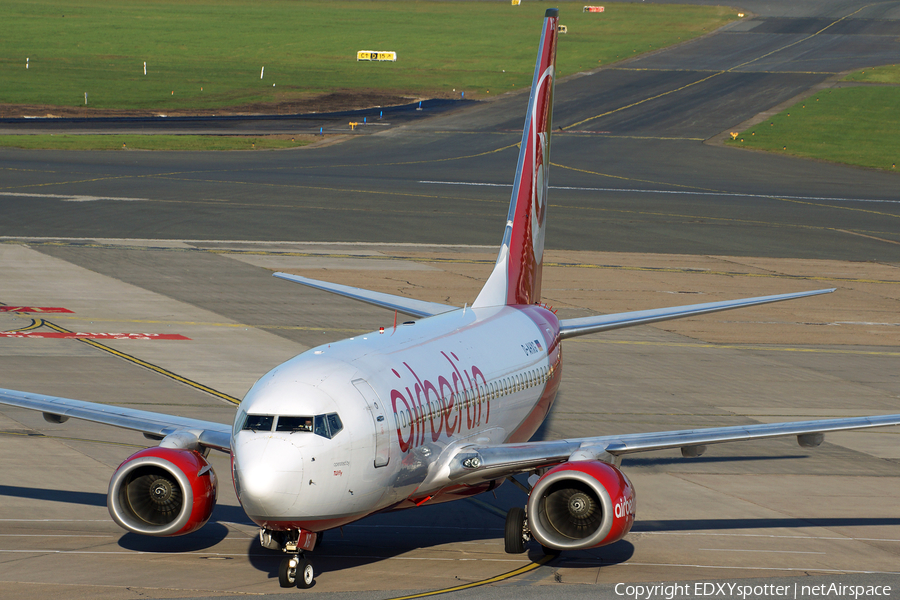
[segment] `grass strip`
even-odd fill
[[[845,77],[845,81],[891,84],[900,84],[900,64],[895,64],[861,70],[850,74]]]
[[[897,172],[897,165],[900,161],[900,138],[895,134],[900,128],[900,86],[863,86],[837,88],[825,90],[794,105],[762,123],[740,133],[737,138],[725,141],[727,145],[769,151],[784,154]]]
[[[159,135],[76,135],[26,134],[24,135],[0,135],[0,147],[10,147],[28,149],[93,150],[154,150],[187,151],[260,150],[302,147],[323,138],[308,136],[254,136]]]
[[[69,106],[85,106],[101,108],[171,110],[178,109],[211,109],[257,102],[282,102],[334,90],[384,90],[442,97],[484,97],[530,86],[541,19],[549,3],[526,2],[516,7],[507,2],[366,2],[337,0],[85,0],[3,0],[3,34],[0,39],[0,103]],[[734,9],[670,4],[610,3],[604,13],[583,13],[583,2],[557,3],[568,33],[560,36],[557,69],[562,77],[699,36],[737,18]],[[358,50],[397,51],[397,63],[356,62]]]

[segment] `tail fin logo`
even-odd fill
[[[532,195],[532,244],[536,263],[541,263],[544,249],[544,228],[548,186],[548,166],[545,162],[544,156],[549,156],[549,133],[540,132],[535,136],[536,142],[534,152],[535,163],[533,167],[536,181]]]
[[[535,100],[532,107],[530,137],[532,165],[531,230],[532,246],[535,265],[542,265],[545,235],[545,221],[549,182],[549,169],[551,113],[548,109],[552,106],[553,84],[555,73],[554,64],[549,64],[537,80]]]

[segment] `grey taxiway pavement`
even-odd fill
[[[558,83],[547,248],[561,251],[544,293],[567,314],[583,314],[595,300],[643,290],[648,307],[677,304],[679,294],[841,287],[812,318],[798,305],[776,313],[727,314],[711,321],[726,332],[642,328],[567,345],[565,385],[542,437],[895,412],[900,404],[897,321],[900,292],[900,199],[897,175],[731,149],[704,142],[846,70],[895,61],[900,51],[900,2],[746,2],[743,7],[755,15],[700,40]],[[11,307],[64,307],[73,313],[0,312],[0,330],[179,333],[190,341],[101,340],[93,346],[71,340],[0,338],[0,386],[229,422],[234,403],[263,372],[306,348],[389,324],[394,315],[302,289],[270,277],[272,267],[463,304],[488,268],[502,229],[526,99],[521,94],[318,148],[252,153],[44,152],[0,150],[0,302]],[[809,579],[900,583],[900,469],[896,430],[835,436],[813,452],[788,441],[718,447],[689,462],[674,453],[654,453],[624,461],[639,494],[638,521],[630,537],[612,547],[572,553],[541,566],[502,550],[502,512],[525,497],[510,484],[481,499],[374,517],[329,534],[314,560],[320,574],[313,592],[364,592],[378,598],[476,583],[522,568],[533,569],[495,584],[498,597],[588,590],[592,597],[615,597],[618,582]],[[219,505],[209,526],[186,538],[156,541],[122,533],[107,517],[104,493],[113,468],[146,441],[134,434],[81,423],[53,425],[26,411],[0,408],[0,598],[60,594],[70,597],[196,597],[275,593],[278,555],[261,549],[230,488],[228,457],[213,458],[221,481]],[[192,381],[215,388],[219,397],[190,386]]]

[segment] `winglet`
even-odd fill
[[[508,216],[501,248],[493,271],[472,307],[532,304],[540,300],[541,278],[546,217],[550,142],[558,23],[558,9],[547,9],[545,16],[522,138]]]

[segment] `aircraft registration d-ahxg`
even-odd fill
[[[281,585],[307,588],[313,583],[314,569],[304,553],[313,550],[318,534],[381,511],[402,509],[465,498],[494,488],[511,475],[530,473],[527,505],[509,510],[505,533],[506,552],[522,553],[529,538],[537,540],[548,552],[596,547],[616,542],[628,533],[635,519],[635,489],[619,468],[623,454],[680,447],[684,456],[699,456],[708,444],[796,435],[801,446],[818,446],[825,432],[900,424],[900,415],[752,425],[528,442],[551,409],[563,376],[562,340],[625,327],[828,293],[830,289],[564,320],[540,303],[558,20],[557,9],[549,9],[544,19],[510,205],[497,261],[488,280],[472,304],[461,308],[277,273],[278,277],[417,317],[397,327],[310,349],[268,372],[246,394],[231,425],[17,391],[0,390],[0,403],[41,411],[53,423],[75,418],[136,430],[162,441],[127,458],[113,474],[107,494],[111,518],[128,531],[154,536],[179,536],[202,528],[211,515],[217,497],[217,478],[206,458],[210,449],[230,453],[236,495],[249,517],[260,526],[260,544],[287,553],[278,573]]]

